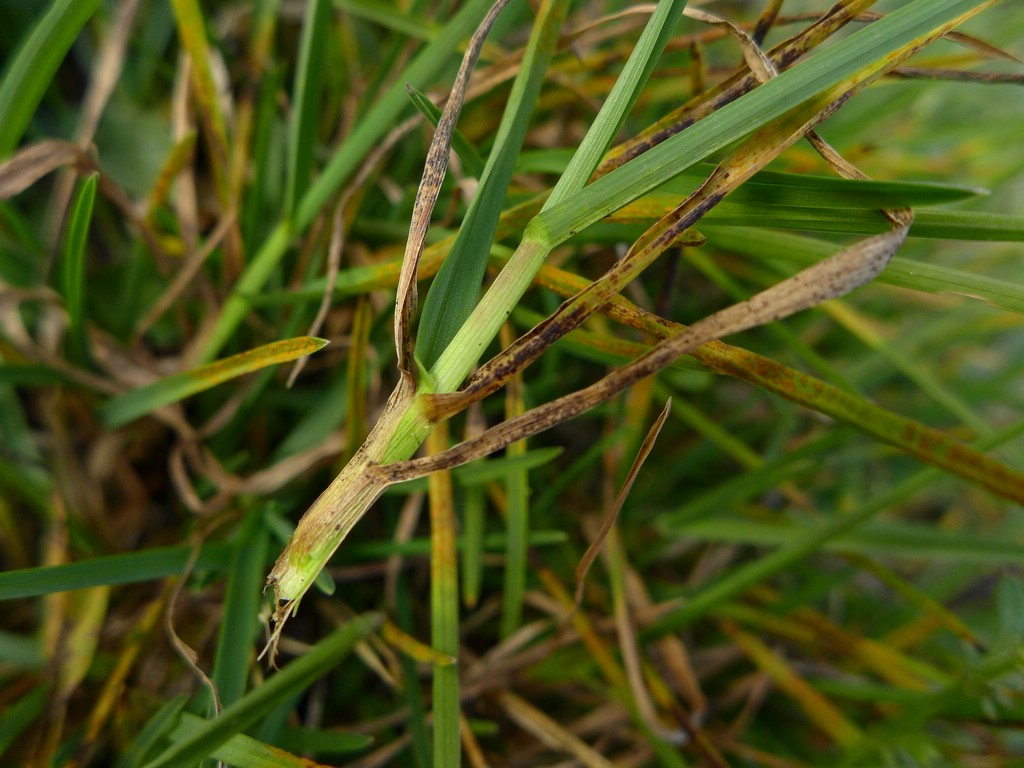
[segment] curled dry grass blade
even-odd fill
[[[586,575],[598,554],[605,539],[612,528],[641,467],[649,454],[671,410],[671,400],[669,400],[648,432],[630,469],[627,478],[614,503],[602,522],[600,530],[587,550],[577,567],[576,576],[575,604],[578,606],[581,602]]]
[[[423,250],[432,212],[438,197],[447,168],[452,136],[468,85],[470,75],[490,29],[509,0],[497,0],[471,39],[451,93],[437,127],[428,152],[423,175],[417,194],[401,273],[399,278],[395,317],[395,334],[399,372],[415,380],[413,358],[414,342],[410,326],[418,304],[417,282],[419,261]]]

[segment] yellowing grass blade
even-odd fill
[[[311,337],[297,337],[292,339],[275,342],[187,371],[169,376],[154,383],[128,392],[109,401],[100,409],[100,418],[106,427],[113,429],[160,408],[239,376],[316,352],[327,344],[327,340]]]

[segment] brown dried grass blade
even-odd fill
[[[997,47],[985,41],[973,36],[960,32],[950,32],[945,35],[945,38],[962,46],[970,49],[988,58],[1008,60],[1017,63],[1024,63],[1024,61],[1013,53]]]
[[[25,147],[0,165],[0,200],[7,200],[19,194],[44,176],[62,167],[76,164],[91,171],[95,166],[85,153],[73,143],[60,140],[44,140]]]
[[[550,717],[523,699],[507,691],[503,691],[498,694],[498,700],[506,715],[518,725],[550,748],[572,756],[583,765],[589,768],[613,768],[614,764]]]
[[[736,40],[740,46],[745,62],[759,82],[764,82],[777,74],[777,70],[773,62],[761,49],[752,37],[734,24],[722,18],[698,9],[687,8],[683,13],[688,17],[698,21],[720,27]]]
[[[585,579],[605,540],[615,522],[643,464],[649,455],[660,432],[671,411],[672,400],[669,399],[660,414],[650,428],[631,466],[627,476],[612,506],[604,517],[600,528],[581,559],[576,571],[575,608],[581,604]]]
[[[418,304],[417,279],[419,260],[423,251],[430,218],[446,173],[452,136],[465,96],[471,72],[478,58],[484,42],[494,22],[509,0],[497,0],[481,23],[471,39],[430,145],[425,163],[424,170],[415,200],[409,234],[399,280],[394,323],[398,367],[401,375],[414,379],[413,344],[411,325]]]

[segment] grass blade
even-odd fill
[[[440,32],[438,25],[430,18],[420,15],[414,15],[411,9],[404,9],[402,13],[396,13],[393,5],[375,0],[335,0],[334,4],[345,12],[411,37],[429,41],[435,39]]]
[[[262,590],[269,539],[261,508],[251,509],[243,522],[237,539],[234,543],[220,628],[211,679],[217,691],[221,706],[229,706],[242,697],[249,675],[249,669],[253,656],[253,648],[260,626],[257,619],[262,599]]]
[[[72,357],[82,361],[90,359],[85,312],[85,269],[87,241],[98,182],[98,174],[92,174],[79,186],[72,203],[62,264],[62,288],[69,317],[69,334],[73,352]]]
[[[973,535],[961,532],[953,536],[947,531],[939,531],[917,524],[886,522],[869,524],[836,537],[823,545],[824,550],[856,553],[882,557],[983,564],[994,566],[1021,564],[1024,560],[1024,553],[1019,545],[1006,538]],[[798,536],[804,525],[797,522],[760,522],[729,515],[671,525],[673,534],[709,541],[740,543],[753,546],[783,546]]]
[[[173,546],[107,556],[63,564],[0,572],[0,601],[40,596],[52,593],[105,585],[109,586],[144,582],[181,574],[189,562],[192,552],[191,546]],[[230,561],[230,546],[218,543],[203,545],[194,567],[194,571],[219,571],[227,568]]]
[[[299,201],[308,188],[311,176],[317,135],[317,122],[321,107],[321,92],[332,6],[330,0],[312,0],[306,6],[292,96],[293,105],[288,146],[288,168],[285,198],[285,210],[289,218],[293,218]]]
[[[460,131],[456,129],[452,135],[452,150],[456,153],[463,164],[466,174],[479,179],[485,167],[485,162],[478,152]],[[441,119],[442,113],[425,94],[409,85],[408,87],[410,100],[417,109],[436,129]]]
[[[108,428],[116,428],[160,408],[239,376],[316,352],[327,344],[326,340],[309,337],[298,337],[268,344],[182,373],[172,375],[153,383],[111,399],[100,408],[100,418]]]
[[[82,29],[98,8],[102,0],[53,0],[49,7],[23,41],[6,68],[0,82],[0,139],[0,159],[5,159],[16,149],[28,127],[31,119],[51,82],[60,64]]]
[[[454,507],[451,477],[448,471],[431,474],[429,499],[431,528],[431,643],[434,650],[452,659],[459,659],[459,606]],[[461,765],[460,730],[460,668],[457,664],[434,664],[433,672],[433,765],[457,768]],[[428,450],[443,450],[447,445],[447,430],[443,427],[434,431],[428,441]]]
[[[5,708],[3,716],[4,720],[4,726],[0,733],[0,758],[4,755],[23,732],[35,722],[45,709],[50,695],[50,691],[47,685],[41,684]]]
[[[550,195],[544,209],[548,210],[572,200],[588,181],[632,108],[671,36],[686,4],[685,0],[660,0],[616,82],[583,140]]]
[[[242,733],[238,733],[230,738],[210,753],[213,757],[225,764],[239,768],[328,768],[305,757],[288,753],[279,747],[267,744]],[[188,712],[181,712],[176,725],[165,737],[173,742],[179,742],[188,738],[198,730],[208,726],[209,721]],[[331,734],[335,736],[333,745],[336,749],[339,744],[349,740],[351,751],[363,749],[373,742],[369,737],[361,737],[353,734],[350,740],[342,734]]]

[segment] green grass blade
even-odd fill
[[[16,669],[33,670],[42,670],[47,663],[40,640],[38,638],[0,630],[0,663]]]
[[[50,695],[49,685],[40,684],[12,704],[5,707],[3,714],[3,726],[0,730],[0,758],[11,747],[22,733],[38,719],[45,709]]]
[[[754,207],[726,201],[707,215],[707,223],[717,226],[764,227],[828,232],[838,234],[876,234],[887,230],[888,222],[878,210],[838,210],[803,207]],[[984,241],[1019,242],[1024,240],[1024,217],[976,212],[917,209],[909,235],[915,237]]]
[[[716,515],[722,509],[737,509],[756,496],[767,492],[784,483],[813,472],[816,466],[816,459],[843,444],[849,440],[849,431],[837,429],[820,438],[808,441],[803,445],[762,462],[726,482],[697,495],[673,511],[664,513],[659,517],[658,528],[668,537],[677,537],[693,521]]]
[[[285,210],[289,219],[294,217],[299,200],[308,188],[311,176],[317,135],[317,124],[322,102],[321,95],[327,42],[331,24],[331,0],[312,0],[306,5],[292,95],[292,111],[288,145],[288,168],[285,199]]]
[[[474,178],[480,178],[486,163],[469,141],[457,128],[452,135],[451,148],[458,156],[462,162],[466,173]],[[436,128],[441,118],[441,111],[425,94],[410,85],[408,89],[410,99],[418,111]]]
[[[11,600],[91,587],[139,583],[181,574],[191,558],[192,546],[171,546],[89,559],[70,563],[0,572],[0,600]],[[194,571],[220,571],[229,567],[231,548],[226,544],[212,543],[203,546],[194,567]]]
[[[119,762],[118,768],[139,768],[148,757],[156,752],[157,748],[175,726],[188,701],[188,695],[180,695],[165,702],[149,719],[132,742],[128,750],[126,757]]]
[[[727,201],[776,206],[879,209],[879,208],[936,205],[966,200],[989,194],[987,190],[966,185],[927,181],[865,180],[771,171],[760,171],[729,195]],[[683,170],[650,193],[639,198],[632,205],[639,206],[653,199],[650,218],[655,219],[664,215],[664,205],[677,205],[680,199],[692,193],[715,169],[715,163],[701,162]],[[561,174],[572,155],[572,150],[523,151],[517,164],[517,173]]]
[[[326,340],[309,337],[297,337],[262,346],[185,372],[169,376],[154,383],[113,398],[100,408],[100,420],[109,428],[113,429],[160,408],[239,376],[316,352],[327,344]]]
[[[798,207],[871,209],[937,205],[970,199],[988,194],[986,190],[963,185],[932,182],[866,180],[766,171],[761,171],[729,196],[728,202]],[[687,195],[692,190],[691,184],[682,183],[691,176],[688,172],[658,188],[658,192],[680,191]],[[694,181],[703,181],[707,174],[694,174]],[[700,165],[709,172],[714,169],[708,164]]]
[[[244,694],[253,655],[253,645],[260,628],[258,617],[261,603],[268,546],[268,532],[264,524],[262,510],[257,508],[248,513],[234,542],[221,622],[211,679],[216,687],[222,706],[230,706]]]
[[[85,314],[85,269],[87,240],[98,183],[98,174],[92,174],[79,187],[71,206],[66,241],[62,260],[61,285],[69,318],[69,332],[73,353],[72,357],[84,361],[90,359]]]
[[[968,211],[944,211],[923,209],[915,212],[915,222],[911,229],[911,235],[916,236],[977,241],[1024,242],[1024,216]]]
[[[310,768],[312,762],[305,757],[291,754],[278,747],[269,745],[239,732],[230,738],[209,754],[224,764],[240,768]],[[210,721],[186,712],[181,712],[176,726],[166,736],[173,742],[179,742],[187,739],[200,729],[208,727]],[[336,749],[347,742],[349,751],[363,749],[373,742],[371,738],[354,734],[331,734],[337,736],[334,740]]]
[[[362,560],[369,561],[394,555],[409,556],[421,556],[430,554],[430,540],[426,538],[416,538],[401,542],[387,540],[370,542],[354,542],[346,548],[346,554],[354,560]],[[561,531],[551,530],[532,530],[527,541],[528,547],[541,548],[564,544],[568,539],[567,534]],[[482,536],[481,551],[498,553],[506,550],[508,539],[504,532],[496,531]],[[456,539],[456,550],[463,549],[467,544],[465,535]]]
[[[0,86],[0,160],[5,159],[17,148],[38,106],[51,83],[60,64],[82,29],[101,4],[101,0],[54,0],[10,60],[3,74]]]
[[[437,274],[424,301],[416,342],[416,354],[422,364],[430,368],[475,307],[491,246],[518,156],[551,58],[558,43],[559,35],[569,4],[566,0],[548,0],[542,4],[535,21],[520,70],[516,78],[476,193],[469,207],[452,248]]]
[[[52,476],[34,436],[23,403],[14,387],[7,383],[0,373],[0,443],[5,449],[0,455],[0,488],[8,500],[21,499],[34,511],[44,516],[49,513],[51,501]],[[0,364],[4,358],[0,352]],[[0,371],[7,370],[5,365]]]
[[[279,119],[277,98],[287,87],[283,69],[269,66],[261,79],[254,100],[247,154],[252,167],[248,190],[259,191],[259,195],[246,191],[242,196],[239,217],[240,227],[247,250],[255,251],[275,223],[275,218],[284,208],[284,171],[280,157],[287,154],[279,139],[278,129]],[[273,29],[275,20],[261,15],[260,27]],[[268,0],[262,3],[264,11],[267,3],[280,0]]]
[[[331,755],[345,754],[365,750],[373,746],[376,741],[374,737],[362,734],[345,732],[334,729],[317,729],[285,727],[275,742],[285,749],[300,754],[316,753]]]
[[[193,729],[187,736],[147,764],[145,768],[184,768],[209,755],[234,736],[249,728],[281,702],[299,693],[348,655],[356,643],[372,631],[381,622],[378,616],[368,614],[354,619],[314,646],[305,654],[268,679],[264,684],[225,709],[220,716]]]
[[[545,204],[545,210],[554,209],[571,201],[587,182],[612,142],[647,81],[673,32],[686,4],[685,0],[660,0],[608,96]]]
[[[409,712],[410,749],[413,763],[418,768],[431,768],[432,749],[426,709],[418,678],[416,662],[408,655],[403,653],[400,657],[401,668],[403,674],[402,697]],[[406,581],[400,579],[395,598],[395,614],[396,622],[402,631],[409,634],[412,621],[412,601]]]

